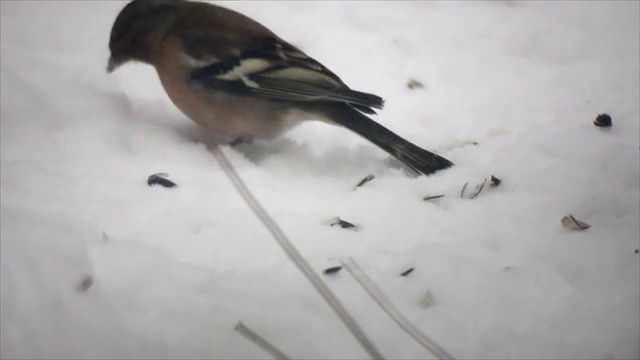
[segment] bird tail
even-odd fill
[[[423,149],[404,139],[378,123],[346,104],[335,104],[335,106],[325,106],[322,111],[332,119],[336,123],[362,136],[376,145],[417,172],[428,175],[453,166],[452,162],[436,154]]]

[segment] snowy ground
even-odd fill
[[[354,88],[383,95],[388,106],[375,119],[418,144],[443,154],[458,166],[431,177],[411,178],[391,164],[383,152],[347,131],[322,124],[307,124],[278,139],[226,151],[257,196],[318,272],[351,255],[415,324],[457,358],[535,358],[616,359],[640,357],[639,232],[640,6],[638,2],[501,2],[234,2],[226,5],[257,19],[328,66]],[[294,358],[362,358],[366,355],[237,195],[205,146],[198,142],[198,129],[179,113],[164,94],[152,68],[131,64],[111,76],[106,74],[107,40],[112,22],[123,4],[115,1],[1,1],[1,247],[2,358],[265,358],[269,357],[233,330],[239,319]],[[388,358],[431,358],[385,316],[345,271],[324,278]],[[473,187],[492,174],[503,180],[498,188],[487,188],[474,200],[458,198],[464,182]],[[179,188],[147,187],[147,175],[166,171]],[[560,218],[568,214],[593,225],[588,231],[572,231],[562,228]],[[324,226],[323,221],[336,215],[362,226],[358,232]],[[595,128],[591,121],[603,111],[613,116],[612,129]],[[377,178],[354,192],[353,186],[368,173]],[[433,295],[434,305],[425,309],[420,303],[428,289]],[[77,286],[89,275],[94,284],[84,293]],[[408,79],[420,80],[426,87],[409,91]],[[433,202],[422,202],[424,195],[447,195]],[[398,275],[412,266],[416,270],[405,278]]]

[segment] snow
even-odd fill
[[[640,230],[640,74],[640,3],[633,1],[597,2],[494,2],[235,2],[223,4],[255,18],[332,69],[352,87],[384,96],[387,107],[374,119],[417,144],[436,151],[453,161],[456,167],[429,177],[411,178],[376,147],[345,130],[318,123],[304,124],[280,138],[225,150],[258,199],[318,272],[352,256],[412,322],[457,358],[531,358],[616,359],[640,357],[640,262],[638,253]],[[150,66],[129,65],[110,76],[106,72],[108,33],[122,1],[1,1],[1,358],[269,358],[267,354],[233,331],[240,320],[293,358],[364,358],[365,353],[245,205],[200,139],[198,129],[170,103]],[[387,358],[431,358],[429,354],[398,328],[344,270],[324,278]],[[461,187],[468,182],[470,190],[493,174],[504,181],[498,188],[486,187],[475,200],[459,198]],[[585,231],[564,230],[559,220],[569,213],[593,226]],[[147,176],[166,171],[178,188],[148,187]],[[322,224],[336,215],[361,227],[356,232]],[[600,112],[612,115],[613,128],[597,128],[591,123]],[[432,292],[434,304],[426,308],[420,304],[427,290]],[[354,191],[354,185],[370,173],[377,178]],[[85,293],[77,287],[89,275],[94,283]],[[424,89],[407,89],[410,78],[424,83]],[[446,197],[425,203],[422,197],[440,194]],[[412,266],[416,270],[404,278],[398,274]]]

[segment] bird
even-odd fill
[[[116,17],[110,33],[107,72],[111,73],[125,63],[140,62],[154,66],[165,91],[175,106],[190,119],[211,133],[220,141],[233,144],[276,137],[304,121],[317,120],[345,128],[365,138],[419,174],[429,175],[452,166],[452,162],[441,156],[426,150],[408,141],[367,116],[383,108],[384,102],[380,96],[351,89],[332,71],[258,22],[236,11],[205,2],[182,0],[133,0],[126,4]]]

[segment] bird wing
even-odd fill
[[[185,51],[202,65],[197,67],[192,71],[188,80],[192,85],[207,90],[232,92],[242,95],[266,97],[275,100],[298,102],[341,102],[346,103],[365,113],[375,113],[371,108],[383,108],[383,99],[376,95],[355,91],[346,86],[339,77],[295,47],[275,37],[270,37],[256,41],[240,51],[236,48],[223,47],[227,42],[216,36],[203,31],[192,31],[179,34]]]

